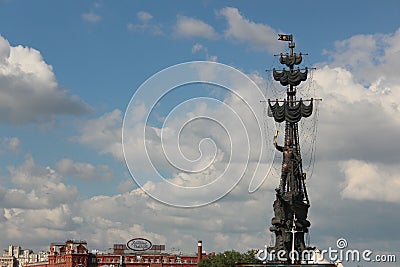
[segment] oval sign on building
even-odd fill
[[[148,250],[152,247],[152,243],[147,239],[143,238],[133,238],[127,242],[127,247],[132,250],[137,251],[144,251]]]

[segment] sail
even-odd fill
[[[289,67],[300,64],[302,61],[302,56],[301,52],[300,54],[293,53],[295,54],[291,56],[289,55],[284,55],[286,56],[281,55],[280,59],[280,63],[283,64],[284,64]]]
[[[307,67],[303,73],[300,69],[294,70],[285,70],[285,69],[280,72],[275,69],[273,69],[273,76],[275,80],[280,82],[282,84],[281,85],[285,86],[289,84],[294,86],[298,86],[301,82],[306,80],[307,78],[308,70]]]
[[[285,100],[282,106],[279,105],[278,100],[272,105],[270,100],[268,100],[269,106],[269,116],[273,117],[276,122],[280,123],[285,121],[291,123],[296,123],[300,121],[302,117],[307,117],[311,116],[313,108],[313,100],[312,98],[309,105],[305,105],[302,100],[301,100],[292,106]]]

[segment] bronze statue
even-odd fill
[[[272,104],[270,99],[268,101],[270,113],[276,123],[285,123],[284,146],[277,145],[278,130],[275,133],[273,143],[276,149],[281,152],[283,156],[280,181],[279,186],[276,190],[276,199],[273,204],[274,212],[274,216],[271,222],[270,231],[275,234],[275,244],[267,249],[270,251],[281,251],[286,257],[295,249],[299,255],[307,248],[305,244],[304,236],[308,231],[310,223],[307,219],[308,210],[310,206],[305,181],[306,176],[303,172],[299,137],[298,122],[303,118],[311,116],[313,109],[313,99],[308,100],[296,99],[297,86],[307,79],[308,69],[300,69],[294,70],[294,65],[300,64],[302,60],[301,54],[297,56],[293,51],[295,46],[290,35],[289,42],[290,54],[281,54],[281,63],[287,66],[290,70],[273,70],[273,78],[286,88],[286,98],[283,100],[276,100]],[[284,263],[300,263],[302,259],[287,259]],[[274,260],[281,262],[278,258]],[[308,102],[308,105],[303,102]]]
[[[296,190],[297,184],[294,178],[294,172],[298,170],[298,165],[301,159],[293,148],[291,138],[289,137],[286,138],[284,146],[278,146],[277,141],[278,131],[276,131],[273,142],[276,149],[283,153],[282,168],[281,172],[280,187],[276,190],[279,194],[285,192],[287,181],[290,186],[290,188]],[[287,179],[289,176],[289,180]]]

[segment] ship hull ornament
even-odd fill
[[[268,253],[274,253],[275,257],[270,261],[265,263],[265,266],[303,266],[337,266],[334,264],[328,263],[320,264],[307,258],[302,258],[306,251],[310,251],[316,249],[305,245],[305,236],[309,231],[311,224],[308,218],[308,213],[310,206],[310,202],[305,181],[307,175],[303,170],[302,158],[300,147],[300,140],[298,123],[304,118],[311,116],[313,112],[313,102],[320,99],[297,99],[296,93],[298,89],[297,86],[308,79],[309,68],[305,68],[301,69],[295,66],[301,64],[304,54],[298,54],[294,53],[295,44],[293,41],[293,36],[280,34],[278,40],[289,42],[289,53],[279,54],[280,58],[279,62],[289,68],[280,70],[274,69],[272,71],[273,78],[283,86],[286,86],[286,97],[282,100],[268,100],[268,115],[274,119],[276,123],[284,123],[285,132],[283,136],[282,145],[279,145],[278,137],[282,136],[276,130],[273,141],[274,145],[278,153],[282,153],[282,162],[280,180],[279,185],[276,189],[276,198],[273,204],[274,216],[271,222],[272,225],[269,230],[274,234],[274,245],[268,247]]]

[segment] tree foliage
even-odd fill
[[[244,253],[241,253],[233,250],[231,251],[226,251],[222,253],[219,253],[214,256],[209,256],[205,258],[204,258],[199,262],[198,267],[234,267],[238,263],[262,263],[261,261],[255,258],[255,253],[251,250]]]

